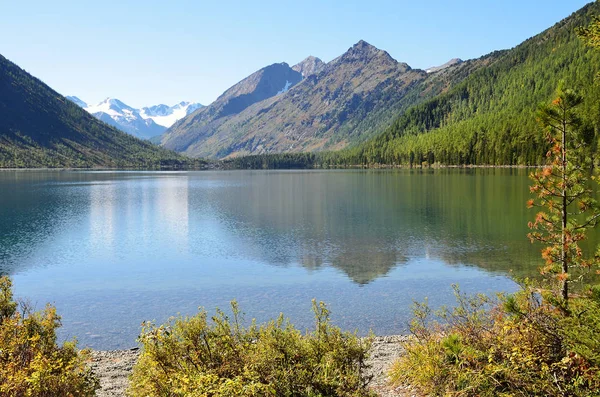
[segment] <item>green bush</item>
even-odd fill
[[[560,324],[560,331],[569,350],[584,358],[590,365],[598,370],[600,367],[600,286],[593,287],[588,296],[584,299],[574,299],[571,303],[570,308],[572,315],[562,318]],[[596,374],[600,377],[600,371]]]
[[[61,346],[57,346],[55,330],[60,326],[60,318],[53,307],[49,306],[42,312],[32,312],[23,304],[19,305],[13,299],[10,278],[0,276],[0,395],[13,397],[28,396],[44,397],[65,396],[93,396],[99,384],[86,363],[89,356],[89,351],[77,351],[75,341],[65,343]]]
[[[414,337],[405,343],[406,354],[395,362],[389,375],[394,383],[408,383],[419,388],[422,392],[433,395],[474,396],[600,396],[600,300],[597,293],[588,293],[572,299],[571,313],[567,314],[542,297],[538,291],[526,286],[521,292],[492,300],[484,296],[466,297],[456,289],[457,305],[454,309],[441,311],[437,322],[431,322],[433,314],[426,304],[417,304],[411,330]]]
[[[178,317],[163,325],[145,324],[140,339],[143,346],[141,355],[133,371],[128,392],[131,396],[321,396],[371,396],[362,374],[371,342],[370,338],[365,340],[330,325],[328,311],[323,303],[317,304],[313,301],[317,329],[310,333],[303,334],[281,316],[276,320],[259,326],[254,322],[248,327],[242,326],[240,313],[236,303],[232,301],[233,317],[229,317],[219,310],[210,323],[204,310],[192,317]]]

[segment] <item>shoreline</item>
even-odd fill
[[[407,335],[394,335],[390,336],[376,336],[371,347],[368,363],[371,367],[366,371],[365,376],[372,377],[368,387],[382,397],[419,397],[418,393],[408,386],[392,387],[387,384],[387,373],[391,364],[404,352],[401,343],[407,339]],[[92,360],[90,364],[94,372],[100,379],[101,388],[97,393],[97,397],[120,397],[125,396],[125,391],[128,385],[128,377],[140,353],[139,348],[124,350],[101,351],[92,350]]]
[[[129,168],[119,167],[115,168],[97,167],[84,167],[54,168],[50,167],[28,168],[0,168],[0,171],[55,171],[59,172],[74,171],[89,171],[93,172],[112,171],[134,171],[144,172],[148,171],[161,172],[170,172],[177,171],[181,172],[190,171],[257,171],[280,170],[336,170],[353,169],[358,170],[362,169],[367,170],[396,169],[419,169],[423,170],[430,169],[528,169],[543,168],[543,165],[471,165],[467,164],[461,165],[448,165],[434,164],[430,166],[420,166],[376,164],[370,165],[356,165],[338,166],[316,167],[292,168],[230,168],[221,166],[219,167],[187,168],[172,167],[158,168]]]

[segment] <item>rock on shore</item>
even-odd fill
[[[100,379],[101,389],[97,392],[98,397],[117,397],[125,396],[125,391],[128,385],[128,377],[131,372],[139,354],[139,349],[107,351],[93,351],[91,367]],[[401,343],[407,337],[403,336],[384,336],[375,338],[368,363],[371,366],[366,375],[373,376],[369,386],[382,397],[406,397],[419,396],[409,387],[401,387],[395,388],[387,385],[387,371],[396,358],[400,356],[403,351]]]

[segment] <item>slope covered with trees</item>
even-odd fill
[[[545,281],[523,280],[521,289],[513,294],[499,294],[495,300],[484,295],[466,296],[455,285],[456,305],[452,310],[444,309],[433,316],[427,302],[415,303],[411,331],[415,338],[408,338],[403,347],[407,354],[401,356],[391,368],[390,378],[395,384],[409,383],[425,395],[485,396],[541,395],[554,396],[598,396],[600,388],[600,286],[588,276],[598,270],[599,256],[582,249],[581,243],[588,238],[587,232],[598,224],[600,210],[589,186],[589,152],[581,140],[586,138],[579,112],[582,98],[573,91],[559,89],[551,105],[541,107],[537,116],[552,146],[548,154],[548,166],[532,173],[530,190],[535,196],[527,206],[541,208],[530,223],[530,240],[542,243],[543,265],[540,269]],[[587,40],[596,38],[587,29],[584,36]],[[577,293],[570,292],[574,286]]]
[[[192,161],[175,153],[142,141],[118,130],[100,121],[16,65],[0,55],[0,168],[45,167],[140,167],[147,168],[193,166],[202,166],[203,162],[199,160]]]
[[[576,29],[589,23],[593,15],[600,14],[600,2],[590,4],[544,32],[501,54],[493,63],[474,72],[462,82],[440,96],[412,108],[400,117],[384,133],[365,144],[342,154],[334,162],[365,164],[381,163],[390,164],[419,164],[423,162],[449,164],[534,165],[542,163],[548,146],[533,116],[539,104],[549,100],[560,82],[579,91],[586,99],[583,105],[583,113],[590,127],[598,128],[600,112],[600,93],[593,81],[600,67],[600,55],[582,43],[577,36]]]

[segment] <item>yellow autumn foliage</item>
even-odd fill
[[[50,397],[61,396],[68,397],[93,396],[99,384],[86,363],[90,352],[77,350],[75,342],[67,342],[60,346],[56,342],[56,330],[60,325],[60,318],[53,307],[49,305],[42,312],[32,312],[24,305],[19,305],[13,300],[11,280],[7,277],[0,277],[0,396],[13,397]]]
[[[600,295],[595,288],[571,301],[571,316],[565,313],[534,289],[527,287],[515,294],[492,299],[482,296],[468,297],[456,290],[457,304],[453,309],[439,312],[437,321],[432,322],[433,313],[426,304],[417,304],[412,329],[413,337],[405,343],[406,354],[396,361],[390,372],[391,380],[396,384],[408,383],[433,396],[600,396]]]
[[[370,341],[359,338],[354,334],[342,331],[329,323],[329,313],[324,304],[314,304],[316,328],[313,332],[305,333],[298,330],[281,316],[278,320],[261,325],[242,326],[237,304],[232,302],[233,315],[232,319],[220,311],[210,320],[205,311],[200,311],[196,316],[175,318],[163,325],[146,324],[140,338],[143,347],[141,355],[134,369],[128,394],[135,397],[170,396],[200,397],[261,396],[336,397],[369,397],[374,395],[367,388],[367,381],[362,377]]]

